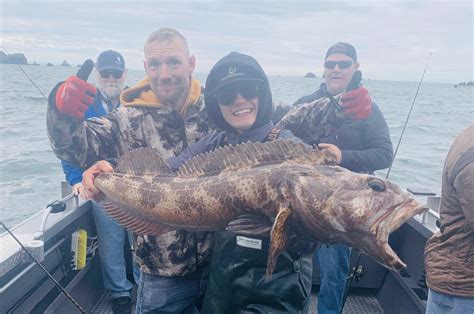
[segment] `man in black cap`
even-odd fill
[[[277,126],[281,128],[287,128],[306,143],[326,149],[335,155],[340,166],[356,172],[372,173],[377,170],[389,167],[393,158],[393,149],[387,124],[378,106],[372,102],[366,89],[360,85],[361,75],[356,50],[351,44],[339,42],[330,47],[325,55],[324,70],[325,83],[321,84],[318,90],[312,94],[298,99],[290,110],[282,119]],[[349,267],[350,249],[343,245],[324,245],[316,252],[315,259],[320,265],[321,283],[318,300],[318,313],[340,313]]]
[[[114,313],[130,313],[131,309],[131,293],[133,286],[131,282],[127,279],[125,258],[124,253],[124,247],[127,236],[130,243],[132,243],[130,234],[120,225],[106,215],[98,203],[92,202],[92,210],[97,229],[98,240],[99,244],[99,254],[101,258],[102,274],[104,287],[111,291],[112,299],[112,306]],[[94,99],[93,103],[84,114],[85,119],[104,116],[119,107],[120,103],[119,97],[125,85],[126,73],[124,58],[120,53],[112,50],[108,50],[99,54],[95,66],[98,87]],[[82,183],[82,177],[83,169],[73,165],[67,161],[61,160],[62,167],[66,177],[67,182],[73,187],[73,194],[84,196],[84,189]],[[139,271],[137,267],[133,266],[135,280],[138,284],[139,275]]]
[[[333,96],[333,97],[346,91],[347,88],[354,74],[359,68],[359,64],[357,61],[357,56],[355,48],[351,44],[339,42],[331,46],[328,50],[326,54],[324,66],[324,76],[326,80],[327,92]]]

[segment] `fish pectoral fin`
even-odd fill
[[[268,217],[260,215],[252,214],[244,214],[239,216],[235,219],[228,223],[227,229],[225,230],[244,235],[253,236],[269,236],[270,232],[272,228],[272,224]]]
[[[292,212],[291,208],[287,207],[282,207],[284,208],[280,209],[275,219],[271,232],[269,255],[267,261],[267,265],[266,276],[270,279],[278,257],[280,253],[286,249],[289,240],[288,231],[288,225]]]

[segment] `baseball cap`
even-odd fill
[[[351,44],[343,42],[338,42],[330,47],[327,52],[326,55],[325,59],[326,59],[332,54],[343,54],[352,58],[354,62],[357,62],[357,54],[355,49]]]
[[[103,52],[99,55],[95,64],[96,70],[101,71],[109,69],[114,69],[119,70],[123,72],[125,71],[125,63],[122,55],[119,53],[115,51],[111,50],[108,50]]]
[[[213,80],[215,82],[215,86],[210,93],[215,93],[224,87],[237,82],[251,81],[262,82],[264,81],[261,76],[256,69],[246,64],[238,63],[229,63],[224,66],[220,66],[213,74],[214,77]]]

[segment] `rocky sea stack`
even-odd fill
[[[24,65],[28,64],[27,60],[23,53],[6,54],[2,51],[0,51],[0,64],[17,64]]]
[[[456,87],[467,86],[474,86],[474,81],[469,81],[467,82],[461,82],[457,84],[454,85],[455,89]]]

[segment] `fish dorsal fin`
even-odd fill
[[[139,148],[130,151],[124,154],[119,160],[115,171],[119,173],[133,174],[138,175],[169,175],[174,174],[168,165],[165,160],[163,160],[156,151],[150,148]]]
[[[192,177],[196,176],[207,175],[225,170],[230,170],[261,165],[291,161],[296,163],[334,165],[336,160],[332,154],[326,151],[320,151],[317,149],[312,149],[301,143],[297,143],[290,140],[276,140],[263,143],[254,143],[248,142],[243,144],[232,146],[232,145],[219,148],[211,152],[199,155],[191,159],[181,166],[178,171],[178,176],[183,177]]]

